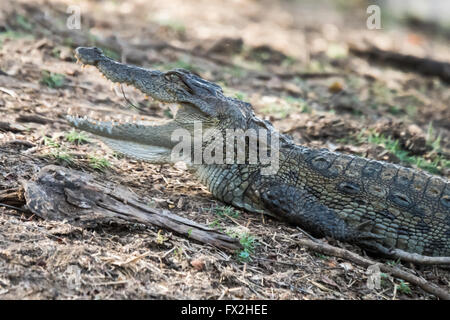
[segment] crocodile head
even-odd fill
[[[115,83],[124,83],[135,87],[145,94],[161,102],[173,103],[177,103],[183,106],[189,106],[196,107],[199,119],[234,117],[234,120],[242,121],[242,116],[248,116],[252,114],[250,105],[238,100],[226,97],[223,94],[222,88],[218,85],[203,79],[192,73],[184,69],[175,69],[164,73],[156,70],[151,70],[119,63],[109,58],[103,54],[102,50],[95,47],[80,47],[75,50],[75,55],[79,62],[85,65],[94,65],[109,80]]]
[[[158,163],[169,162],[168,155],[176,143],[170,139],[176,129],[188,130],[193,136],[195,123],[201,123],[203,129],[219,130],[223,132],[227,129],[234,129],[263,128],[272,132],[273,128],[270,124],[255,117],[250,104],[224,95],[221,87],[198,76],[184,69],[177,69],[166,72],[162,72],[124,64],[115,61],[104,55],[100,49],[93,47],[78,47],[75,52],[75,56],[82,64],[95,66],[106,78],[115,83],[123,83],[134,86],[144,94],[164,103],[176,103],[179,108],[174,120],[163,125],[151,125],[144,123],[132,123],[118,124],[108,121],[97,121],[84,117],[67,116],[69,123],[76,128],[90,132],[98,136],[113,148],[133,157]]]

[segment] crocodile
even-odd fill
[[[93,47],[80,47],[75,50],[75,55],[81,64],[95,66],[109,81],[133,86],[146,95],[158,101],[178,105],[178,111],[174,119],[160,125],[144,122],[118,123],[67,114],[67,121],[74,127],[94,134],[112,148],[131,157],[154,163],[173,163],[172,152],[179,142],[172,137],[174,132],[181,129],[195,134],[195,125],[199,123],[206,129],[225,135],[227,130],[262,130],[267,133],[266,154],[277,155],[278,167],[274,170],[263,173],[268,165],[260,159],[253,161],[246,155],[242,162],[217,162],[195,161],[193,153],[187,152],[184,159],[188,166],[215,197],[225,203],[250,212],[269,215],[298,226],[315,236],[320,236],[355,244],[370,251],[388,254],[392,249],[428,256],[450,256],[450,184],[447,179],[421,171],[390,163],[330,151],[326,149],[315,149],[295,144],[291,138],[278,132],[270,122],[257,117],[250,104],[235,98],[225,96],[220,86],[184,69],[176,69],[165,72],[119,63],[108,57],[100,49]],[[238,144],[248,151],[250,140],[245,138],[231,144],[234,149]],[[199,141],[203,152],[209,145],[204,141]]]

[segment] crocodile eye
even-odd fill
[[[412,202],[406,195],[399,193],[398,194],[397,192],[390,195],[390,199],[395,203],[400,206],[406,207],[410,206]]]
[[[188,82],[185,78],[183,74],[182,74],[178,71],[169,71],[164,74],[164,78],[168,81],[177,85],[184,91],[187,93],[192,94],[194,93]]]
[[[349,182],[343,182],[338,185],[338,189],[343,192],[349,194],[356,194],[360,192],[360,188],[357,184]]]
[[[169,71],[164,74],[164,78],[169,81],[173,82],[177,82],[182,81],[181,76],[178,72],[174,71]]]

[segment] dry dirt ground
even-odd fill
[[[61,222],[47,221],[18,210],[0,207],[0,299],[373,299],[435,299],[417,287],[383,273],[380,289],[368,289],[368,271],[349,261],[317,254],[299,246],[296,240],[305,236],[299,229],[274,220],[225,207],[181,167],[158,166],[128,159],[113,152],[93,137],[73,132],[63,118],[70,107],[73,112],[111,119],[145,118],[167,118],[171,116],[170,107],[148,100],[130,88],[123,87],[127,99],[142,110],[131,108],[119,88],[113,88],[92,68],[83,69],[74,61],[73,49],[80,45],[98,45],[115,59],[164,70],[181,66],[220,84],[226,93],[252,103],[258,116],[272,121],[279,130],[292,136],[297,143],[399,163],[450,177],[450,91],[447,84],[435,77],[428,77],[382,65],[352,55],[349,49],[353,44],[375,44],[381,48],[450,62],[450,49],[445,35],[408,30],[405,25],[387,21],[382,31],[365,29],[366,12],[360,2],[290,1],[213,0],[129,1],[76,1],[81,10],[81,31],[66,28],[68,1],[2,1],[0,12],[0,192],[16,187],[22,179],[28,179],[44,165],[54,163],[84,171],[125,186],[155,206],[240,236],[247,250],[235,253],[223,251],[194,242],[166,231],[137,224],[100,222],[94,227],[80,228]],[[450,273],[440,267],[399,266],[445,289],[450,289]],[[365,256],[361,249],[347,244],[333,243]],[[399,263],[378,258],[382,262]]]

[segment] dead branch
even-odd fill
[[[31,122],[41,124],[45,124],[49,123],[54,122],[54,120],[41,116],[34,114],[27,115],[25,114],[20,114],[16,119],[16,121],[21,122]]]
[[[308,248],[316,252],[342,258],[353,262],[361,266],[366,267],[377,264],[377,262],[363,257],[346,249],[338,248],[322,242],[317,242],[306,239],[301,239],[297,240],[300,245]],[[393,267],[383,264],[378,263],[380,267],[380,270],[387,273],[416,285],[425,291],[445,300],[450,300],[450,293],[447,291],[425,280],[406,271],[402,270],[397,267]]]
[[[14,133],[19,133],[23,132],[25,128],[19,125],[15,125],[8,122],[6,122],[0,121],[0,132],[3,131],[8,131]]]
[[[444,82],[450,83],[450,63],[435,60],[427,58],[422,58],[410,55],[406,55],[390,51],[382,50],[372,46],[366,49],[359,48],[355,46],[351,46],[349,51],[358,56],[366,57],[377,62],[389,64],[401,69],[405,69],[412,72],[416,72],[424,75],[440,77]]]
[[[335,72],[292,72],[290,73],[276,73],[277,77],[283,80],[287,80],[292,79],[297,77],[303,79],[315,79],[320,78],[337,77],[341,77],[346,78],[352,76],[349,74],[347,74]]]
[[[450,257],[442,256],[426,256],[415,253],[410,253],[400,249],[396,248],[387,248],[382,245],[378,243],[364,242],[366,243],[362,243],[369,249],[374,250],[379,253],[393,259],[399,259],[403,261],[410,262],[417,264],[426,265],[450,265]]]
[[[98,181],[91,175],[59,166],[49,165],[40,170],[33,180],[22,182],[27,207],[31,212],[44,219],[57,220],[64,220],[72,224],[82,226],[93,221],[97,221],[101,218],[113,218],[155,226],[169,230],[191,239],[223,249],[234,250],[241,248],[239,240],[228,236],[218,231],[172,213],[166,210],[157,210],[148,206],[129,191],[119,186]]]
[[[450,263],[450,257],[439,257],[425,256],[414,253],[410,253],[399,249],[394,249],[390,250],[395,257],[402,260],[402,261],[411,262],[416,264],[431,265],[435,265],[442,264],[449,265]]]

